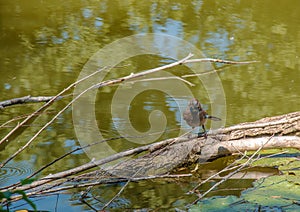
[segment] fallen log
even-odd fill
[[[243,123],[233,126],[216,130],[208,133],[208,138],[198,138],[194,137],[190,139],[186,138],[178,138],[174,140],[166,146],[154,144],[149,153],[136,159],[122,162],[108,169],[109,172],[119,176],[131,176],[136,173],[140,176],[155,175],[165,173],[171,170],[181,164],[210,161],[217,158],[237,153],[243,153],[246,151],[254,151],[263,146],[263,149],[288,148],[293,148],[300,149],[300,111],[273,117],[264,118],[254,122],[247,123]]]
[[[203,162],[213,160],[213,159],[237,153],[243,155],[244,151],[277,148],[293,148],[300,149],[300,111],[283,115],[261,119],[257,121],[248,123],[244,123],[229,127],[216,130],[209,132],[207,138],[202,137],[200,138],[188,136],[173,138],[151,144],[122,152],[97,161],[93,161],[75,168],[47,176],[36,181],[28,185],[7,187],[0,190],[3,191],[13,189],[24,190],[29,196],[35,195],[52,192],[56,187],[60,190],[76,187],[76,183],[80,184],[83,179],[88,186],[90,182],[109,182],[110,180],[102,180],[109,178],[114,179],[119,178],[124,181],[124,179],[147,179],[147,176],[158,176],[171,172],[175,167],[186,166],[186,164]],[[117,164],[78,175],[80,173],[124,157],[138,154],[136,158],[123,160]],[[15,197],[16,200],[22,197]]]

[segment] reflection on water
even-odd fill
[[[225,116],[227,126],[241,122],[252,121],[263,117],[281,114],[299,110],[299,97],[300,85],[299,64],[300,0],[277,1],[267,0],[262,2],[258,0],[248,1],[187,1],[179,0],[175,2],[161,1],[107,1],[43,1],[31,0],[17,2],[9,1],[1,2],[0,13],[0,73],[0,86],[1,100],[28,95],[37,96],[54,95],[76,80],[83,66],[92,55],[104,46],[123,37],[139,33],[165,33],[176,36],[193,44],[208,57],[236,60],[259,60],[259,63],[235,66],[213,65],[217,69],[226,97],[226,115],[221,112],[225,110],[218,97],[210,94],[216,86],[209,88],[204,83],[195,78],[186,78],[196,86],[190,88],[193,95],[200,99],[212,115],[220,117]],[[38,138],[28,151],[22,153],[19,159],[28,163],[24,166],[11,164],[1,171],[0,183],[15,182],[45,164],[80,145],[74,132],[71,112],[67,111]],[[142,132],[146,132],[150,129],[149,114],[155,110],[160,110],[167,118],[166,130],[159,139],[169,138],[178,135],[178,128],[188,128],[181,118],[181,111],[191,96],[183,93],[175,97],[154,90],[150,90],[136,96],[128,109],[130,121],[133,127]],[[96,103],[97,124],[104,137],[118,136],[120,131],[127,131],[128,121],[119,114],[111,116],[111,103],[116,87],[99,90]],[[176,43],[169,43],[162,40],[155,40],[155,47],[160,50],[168,48],[170,55],[147,56],[125,61],[127,67],[109,73],[107,79],[115,78],[147,69],[160,66],[174,61],[176,55],[186,56],[186,52],[182,53],[185,48],[176,48]],[[38,119],[15,140],[5,147],[0,156],[1,160],[12,154],[38,130],[40,125],[50,120],[53,115],[49,114]],[[145,202],[135,203],[137,207],[155,207],[155,201],[162,205],[170,193],[154,186],[148,191],[142,191],[144,202],[151,197],[153,204],[148,206]],[[13,118],[34,111],[39,105],[27,105],[8,108],[0,112],[0,125]],[[80,152],[47,170],[44,174],[73,167],[89,160]],[[125,140],[110,144],[117,151],[133,147],[133,144]],[[189,73],[188,67],[177,67],[167,71],[178,76]],[[58,112],[69,99],[65,99],[51,106],[51,112]],[[135,185],[130,186],[131,198],[125,205],[137,196]],[[7,129],[1,128],[0,135],[6,134]],[[183,185],[181,197],[185,198]],[[170,191],[177,191],[175,185]],[[140,190],[146,189],[144,184]],[[120,109],[124,106],[119,102]],[[29,159],[38,158],[33,162]],[[156,117],[161,118],[157,112]]]

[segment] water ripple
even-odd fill
[[[23,162],[13,162],[6,166],[0,169],[0,186],[6,186],[20,181],[20,180],[25,178],[33,172],[31,164],[25,161]]]

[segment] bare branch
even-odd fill
[[[148,70],[134,74],[131,74],[127,76],[113,80],[109,80],[107,81],[101,82],[88,88],[79,94],[74,98],[60,111],[47,123],[22,147],[17,151],[10,157],[0,164],[0,169],[4,166],[21,152],[28,147],[37,136],[45,129],[61,114],[71,105],[84,94],[90,90],[95,88],[99,88],[112,85],[136,78],[160,71],[161,70],[183,64],[185,61],[193,56],[194,55],[190,53],[188,56],[176,62],[160,67]],[[0,142],[0,144],[8,139],[8,137],[12,135],[13,132],[28,121],[31,117],[33,117],[35,113],[39,112],[51,103],[65,92],[77,84],[90,77],[108,67],[105,67],[93,73],[92,74],[85,77],[72,84],[66,89],[65,89],[50,100],[42,107],[40,108],[35,112],[29,116],[24,120],[4,137]]]
[[[5,136],[1,139],[0,144],[0,145],[4,142],[9,140],[10,136],[18,129],[25,124],[33,117],[37,114],[41,112],[51,105],[51,104],[63,94],[79,83],[85,80],[101,71],[103,69],[101,69],[81,79],[76,82],[73,83],[63,90],[56,95],[52,97],[49,101],[37,110],[30,115],[20,123]],[[8,160],[1,164],[0,163],[0,168],[4,166],[7,162],[9,162],[12,158]]]
[[[171,76],[173,77],[161,77],[153,78],[138,80],[130,81],[129,83],[143,82],[150,81],[166,80],[172,79],[176,79],[182,81],[191,86],[195,86],[194,84],[186,80],[181,78],[182,77]]]
[[[198,197],[192,204],[196,204],[199,200],[205,197],[208,193],[221,184],[229,179],[230,177],[239,172],[244,168],[249,166],[249,165],[257,160],[258,159],[254,159],[254,158],[273,137],[272,135],[266,142],[262,143],[260,147],[256,150],[254,154],[252,154],[246,162],[238,166],[238,168],[234,171],[225,176],[222,180],[221,180],[215,184],[209,189]],[[195,190],[196,186],[193,190],[194,192]]]
[[[104,184],[118,183],[123,182],[127,182],[129,178],[112,178],[114,177],[107,179],[101,179],[95,182],[95,180],[84,183],[80,182],[80,181],[76,184],[73,183],[79,180],[77,178],[65,179],[55,184],[48,185],[48,187],[44,187],[36,188],[33,191],[26,193],[27,197],[41,195],[52,194],[76,188],[82,188],[94,186]],[[192,177],[192,174],[176,174],[172,175],[166,174],[164,175],[156,175],[141,177],[136,177],[130,178],[131,183],[132,182],[136,182],[145,180],[164,179],[173,178]],[[11,201],[15,201],[19,200],[23,197],[22,196],[18,195],[11,197]],[[69,181],[73,182],[72,185],[60,186],[63,182],[67,182]]]
[[[261,61],[232,61],[219,59],[209,58],[203,58],[199,59],[189,59],[185,61],[184,62],[184,63],[188,63],[203,62],[211,62],[216,63],[233,64],[248,64],[260,62]]]
[[[130,80],[144,76],[157,72],[163,70],[180,65],[185,64],[183,63],[194,55],[190,53],[189,55],[182,59],[178,61],[174,62],[170,64],[155,68],[151,69],[136,73],[132,73],[129,75],[116,79],[101,82],[93,86],[95,88],[100,88],[105,86],[109,86],[113,85]]]
[[[0,108],[4,109],[3,108],[17,104],[34,103],[42,102],[46,102],[50,101],[53,97],[54,96],[44,96],[32,97],[29,95],[27,96],[21,97],[3,101],[0,102]],[[63,97],[59,96],[54,100],[58,100],[62,98]]]

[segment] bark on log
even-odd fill
[[[28,191],[30,195],[39,194],[57,186],[61,186],[71,180],[72,183],[76,182],[80,183],[82,179],[99,181],[101,176],[106,177],[102,174],[98,174],[104,171],[102,170],[93,171],[85,174],[78,175],[79,173],[90,169],[102,164],[130,155],[143,153],[148,151],[148,153],[135,159],[124,160],[113,166],[106,168],[104,173],[108,173],[107,177],[112,176],[130,179],[140,177],[145,177],[167,173],[177,166],[189,163],[201,162],[236,153],[242,153],[249,150],[257,150],[263,145],[262,149],[279,148],[293,148],[300,149],[300,111],[284,115],[262,119],[255,122],[241,124],[226,128],[219,129],[208,133],[208,138],[196,138],[182,137],[169,139],[152,144],[125,151],[97,161],[90,162],[81,166],[45,177],[28,185],[2,188],[2,191],[14,188]],[[91,180],[91,176],[96,178]]]
[[[254,122],[248,123],[244,123],[227,128],[223,128],[213,131],[208,134],[208,138],[196,138],[186,139],[182,138],[177,141],[174,141],[172,145],[164,146],[153,150],[149,153],[136,159],[122,162],[117,165],[110,168],[109,172],[121,177],[139,176],[156,175],[168,172],[180,164],[203,162],[235,153],[241,153],[252,150],[256,150],[263,145],[263,149],[282,148],[293,148],[300,149],[300,112],[289,113],[289,114],[272,117],[264,118]],[[273,134],[274,137],[270,138]]]

